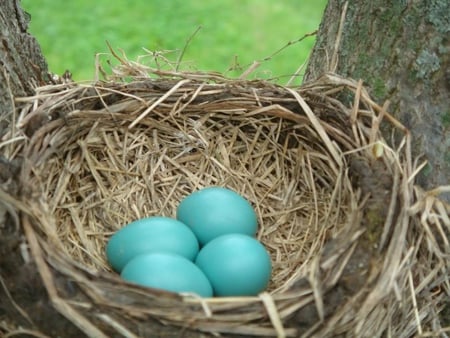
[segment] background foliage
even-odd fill
[[[311,0],[307,1],[289,0],[276,1],[268,0],[218,0],[207,2],[200,0],[177,0],[159,1],[137,0],[130,1],[122,0],[113,1],[99,0],[56,1],[52,0],[22,0],[22,6],[31,16],[30,31],[38,40],[48,61],[51,71],[61,75],[68,68],[77,80],[89,80],[94,78],[95,54],[108,52],[106,40],[116,49],[122,48],[130,60],[135,60],[138,56],[148,54],[143,48],[152,51],[171,51],[164,55],[172,60],[176,60],[179,52],[199,26],[201,27],[188,46],[183,57],[183,69],[193,69],[226,72],[230,77],[240,74],[255,60],[261,60],[271,55],[282,47],[317,29],[327,0]],[[278,81],[284,83],[305,62],[314,43],[314,37],[309,37],[301,42],[292,44],[263,64],[252,74],[253,77],[264,78],[279,77]],[[232,67],[236,71],[227,71]]]

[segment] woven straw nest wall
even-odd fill
[[[303,336],[402,337],[439,330],[437,315],[449,293],[448,264],[450,223],[448,206],[434,196],[438,191],[424,192],[413,184],[420,164],[411,158],[409,133],[381,107],[372,101],[361,84],[330,74],[301,88],[288,88],[261,81],[228,80],[216,75],[196,73],[166,73],[155,79],[136,76],[129,81],[98,82],[92,85],[69,83],[38,88],[35,96],[17,99],[22,108],[15,123],[2,146],[9,158],[22,159],[19,196],[12,196],[2,191],[3,201],[20,212],[20,222],[48,293],[56,309],[91,337],[128,336],[152,336],[151,321],[210,334],[297,337]],[[270,251],[274,268],[273,278],[267,291],[255,297],[201,299],[192,294],[180,295],[136,286],[123,282],[107,265],[104,252],[105,243],[111,234],[130,221],[149,215],[174,216],[177,203],[190,192],[211,185],[225,186],[239,192],[253,204],[259,216],[258,237]],[[384,141],[379,132],[380,123],[395,125],[392,140]],[[72,285],[69,293],[59,283],[61,278]]]

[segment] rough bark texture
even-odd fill
[[[449,108],[450,76],[450,48],[449,43],[450,21],[450,2],[446,0],[420,0],[387,2],[383,0],[365,1],[349,1],[337,56],[337,69],[330,69],[345,1],[341,0],[330,0],[325,12],[314,49],[307,69],[306,80],[310,80],[321,75],[324,71],[333,70],[340,75],[362,80],[371,90],[372,96],[379,102],[390,101],[389,112],[393,114],[412,132],[414,155],[424,154],[429,163],[419,177],[420,184],[427,188],[450,184],[450,112]],[[389,130],[384,130],[385,136],[389,137]],[[444,198],[450,201],[450,194],[446,194]]]
[[[0,5],[0,137],[1,137],[10,121],[13,108],[13,103],[11,95],[20,96],[33,93],[33,87],[46,81],[47,75],[47,65],[36,40],[27,31],[29,19],[29,15],[21,10],[19,0],[3,0]]]

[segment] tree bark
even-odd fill
[[[0,118],[0,137],[3,135],[9,125],[14,107],[12,96],[18,96],[29,95],[33,93],[33,87],[39,84],[43,84],[48,77],[47,64],[41,52],[40,46],[35,39],[27,31],[29,20],[29,15],[20,8],[19,0],[7,0],[1,2],[0,9]]]
[[[325,11],[311,58],[305,76],[306,81],[319,77],[324,72],[333,71],[346,77],[363,80],[365,85],[369,87],[372,95],[378,102],[391,101],[388,110],[412,132],[414,156],[424,154],[428,164],[418,177],[418,182],[427,189],[440,185],[450,185],[450,112],[449,108],[450,76],[450,48],[449,44],[450,20],[450,2],[446,0],[416,0],[387,2],[383,0],[363,1],[349,1],[340,36],[340,23],[346,0],[330,0]],[[390,130],[383,130],[386,138],[390,138]],[[337,40],[339,42],[337,53],[333,56]],[[444,198],[450,201],[450,194],[446,194]]]

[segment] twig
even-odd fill
[[[202,26],[199,26],[188,38],[186,41],[186,42],[177,59],[176,64],[175,71],[177,72],[179,71],[179,67],[181,63],[183,57],[187,48],[192,40],[195,36],[202,28]]]
[[[346,14],[348,6],[348,1],[346,1],[344,5],[339,26],[339,28],[335,43],[330,68],[331,73],[335,73],[337,68],[338,62],[338,53],[340,45],[342,34],[343,29],[345,21]]]

